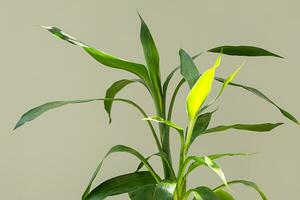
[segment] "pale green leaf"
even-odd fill
[[[219,189],[221,190],[218,190],[214,192],[215,194],[219,200],[234,200],[233,196],[231,195],[227,192],[224,192],[226,191]]]

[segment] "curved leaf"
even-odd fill
[[[228,84],[230,85],[242,88],[248,91],[265,100],[275,106],[285,117],[299,125],[300,125],[300,121],[299,121],[291,114],[282,108],[280,107],[274,102],[265,95],[262,92],[255,88],[248,86],[232,82]],[[215,77],[215,81],[216,80],[220,82],[224,82],[226,80],[224,79],[219,77]]]
[[[113,196],[138,190],[139,188],[147,186],[147,187],[155,185],[156,182],[152,175],[148,171],[144,171],[142,172],[132,173],[119,176],[113,178],[105,181],[98,186],[93,190],[90,193],[85,199],[88,200],[102,200],[106,198],[106,197]]]
[[[144,84],[143,80],[139,79],[123,79],[115,82],[107,89],[105,97],[106,98],[110,99],[115,97],[117,93],[121,91],[123,88],[129,84],[136,82],[140,82],[140,83]],[[113,102],[113,101],[108,100],[104,100],[104,107],[107,113],[108,113],[109,119],[109,123],[111,123],[111,110]]]
[[[147,68],[144,65],[135,63],[115,57],[106,53],[89,46],[88,45],[65,33],[60,29],[56,27],[50,26],[44,26],[42,27],[46,29],[52,33],[57,37],[66,41],[74,45],[80,46],[81,47],[89,54],[95,59],[102,64],[109,67],[125,70],[130,72],[136,75],[142,79],[146,82],[148,86],[151,84],[148,74]]]
[[[210,93],[214,77],[216,68],[220,65],[222,55],[220,54],[217,59],[215,63],[211,68],[207,70],[202,74],[189,93],[186,100],[188,116],[190,120],[195,120],[198,111],[209,94]]]
[[[263,200],[267,200],[267,198],[263,191],[258,187],[256,183],[250,181],[244,180],[236,180],[228,182],[228,185],[237,184],[242,184],[244,185],[252,188],[259,193],[259,194]],[[224,185],[225,184],[221,185],[214,189],[214,191],[217,191],[222,189],[226,186]]]
[[[155,185],[153,186],[149,186],[143,187],[135,191],[129,193],[129,196],[131,200],[153,200],[153,197],[156,185],[155,187]]]
[[[283,124],[284,123],[263,123],[261,124],[242,124],[226,125],[222,125],[212,128],[208,129],[200,134],[201,135],[216,132],[225,131],[229,129],[234,129],[251,131],[256,132],[266,132],[270,131],[279,126]]]
[[[208,52],[220,53],[223,51],[224,54],[238,56],[271,56],[276,57],[283,58],[283,57],[266,50],[258,47],[250,46],[233,46],[225,45],[227,46],[222,46],[218,47],[208,50]]]
[[[191,190],[191,193],[193,193],[194,197],[195,200],[219,200],[217,196],[215,194],[211,189],[207,187],[202,186]]]
[[[82,198],[84,200],[88,197],[92,184],[99,172],[102,166],[104,161],[111,153],[122,152],[131,154],[138,158],[144,164],[151,174],[156,181],[156,182],[160,182],[161,180],[160,178],[153,169],[144,156],[142,156],[139,152],[132,148],[122,145],[117,145],[113,147],[112,147],[105,156],[99,164],[96,169],[85,191]]]
[[[159,183],[158,183],[155,189],[155,191],[153,196],[153,200],[173,200],[174,194],[176,187],[176,183],[172,182],[164,181]]]
[[[120,101],[125,102],[137,108],[143,115],[145,117],[147,116],[143,110],[136,104],[132,101],[125,99],[112,99],[102,98],[99,98],[95,99],[76,100],[64,101],[55,101],[46,103],[32,109],[27,112],[21,116],[21,117],[14,128],[14,130],[18,128],[26,123],[31,121],[42,115],[44,113],[53,109],[67,105],[72,104],[84,103],[102,100],[102,101],[106,100],[113,101]]]
[[[182,49],[181,48],[179,52],[180,60],[180,71],[182,75],[185,79],[189,85],[190,89],[192,88],[197,81],[200,75],[198,70],[196,66],[193,61],[192,57],[185,51]]]
[[[214,192],[218,199],[221,200],[234,200],[233,196],[223,190],[219,189],[221,190],[218,190]]]

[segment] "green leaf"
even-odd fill
[[[131,154],[138,158],[144,164],[151,174],[156,181],[156,182],[160,182],[161,180],[160,178],[153,169],[144,156],[142,156],[139,152],[132,148],[122,145],[117,145],[113,147],[112,147],[105,156],[99,164],[96,169],[85,191],[82,198],[84,200],[88,197],[92,184],[99,172],[102,166],[104,161],[111,153],[122,152]]]
[[[218,199],[221,200],[234,200],[233,196],[223,190],[218,190],[214,192]]]
[[[131,200],[153,200],[153,197],[156,186],[155,185],[153,186],[149,186],[143,187],[135,191],[129,193],[129,196]]]
[[[85,199],[88,200],[102,200],[107,198],[105,197],[113,196],[138,190],[139,188],[147,186],[147,187],[155,185],[156,182],[152,175],[147,171],[143,171],[145,172],[140,172],[127,174],[115,177],[106,181],[102,183],[93,190],[90,193]]]
[[[195,120],[197,114],[199,110],[206,98],[209,94],[211,90],[216,68],[220,65],[222,55],[220,54],[217,59],[214,65],[202,74],[189,93],[186,100],[188,116],[190,120],[191,121]]]
[[[259,194],[263,200],[267,200],[267,198],[263,191],[258,187],[256,183],[250,181],[244,180],[236,180],[228,182],[228,185],[238,184],[242,184],[244,185],[252,188],[259,193]],[[214,189],[214,191],[218,191],[224,188],[226,186],[224,185],[225,184],[221,185]]]
[[[242,124],[226,125],[222,125],[212,128],[208,129],[205,131],[199,134],[202,134],[200,135],[216,132],[225,131],[229,129],[234,129],[251,131],[258,132],[266,132],[270,131],[279,126],[283,124],[284,123],[263,123],[261,124]]]
[[[14,128],[14,130],[18,128],[26,123],[31,121],[37,118],[46,112],[56,108],[71,104],[86,103],[88,102],[109,100],[110,101],[121,101],[129,104],[132,105],[138,109],[143,115],[145,117],[147,116],[143,110],[136,104],[132,101],[125,99],[110,99],[102,98],[99,98],[95,99],[76,100],[64,101],[55,101],[46,103],[34,108],[30,110],[24,114],[22,116],[19,120]]]
[[[265,95],[262,92],[255,88],[248,86],[247,86],[240,84],[231,82],[231,83],[228,84],[230,85],[242,88],[248,91],[265,100],[275,106],[285,117],[299,125],[300,125],[300,122],[291,114],[282,108],[280,107],[274,102]],[[215,81],[216,80],[220,82],[222,82],[226,81],[224,79],[219,77],[215,77]]]
[[[273,53],[261,48],[252,46],[232,46],[226,45],[228,46],[222,46],[218,47],[208,50],[208,52],[221,53],[223,50],[223,54],[238,56],[271,56],[276,57],[283,58],[283,57]]]
[[[145,83],[140,79],[123,79],[118,81],[117,81],[112,84],[107,90],[106,93],[105,98],[110,99],[115,97],[117,93],[121,91],[123,88],[129,84],[136,82],[139,82],[143,84]],[[104,105],[105,109],[108,114],[109,118],[109,123],[111,123],[111,112],[113,101],[109,100],[104,100]]]
[[[196,66],[193,61],[192,57],[185,51],[182,49],[181,48],[179,52],[180,60],[180,71],[182,75],[185,79],[189,85],[190,88],[192,88],[197,81],[200,75],[198,70]]]
[[[195,126],[194,126],[192,135],[191,140],[191,144],[192,144],[194,140],[195,140],[197,136],[204,132],[204,131],[207,130],[207,126],[208,127],[211,120],[212,114],[217,110],[212,111],[214,112],[209,112],[199,115],[199,116],[196,121]]]
[[[149,78],[147,69],[144,65],[136,63],[121,59],[89,46],[88,45],[65,33],[60,29],[56,27],[50,26],[44,26],[42,27],[46,29],[52,33],[57,37],[66,41],[74,45],[81,47],[89,54],[95,59],[102,64],[109,67],[125,70],[130,72],[136,75],[140,78],[144,80],[147,83],[148,87],[151,83]]]
[[[189,163],[189,161],[193,160],[200,165],[197,166],[199,166],[203,165],[208,167],[216,173],[220,178],[223,182],[224,184],[228,184],[227,183],[225,176],[223,172],[216,162],[210,158],[206,156],[204,157],[190,156],[186,159],[186,163]],[[189,174],[191,172],[188,170],[187,174]]]
[[[219,200],[215,194],[211,189],[207,187],[201,186],[202,187],[198,187],[194,189],[192,189],[192,192],[195,198],[193,199],[198,200]]]
[[[148,27],[145,22],[139,14],[139,16],[141,21],[140,38],[142,44],[146,62],[147,64],[149,74],[153,85],[159,98],[161,99],[162,92],[161,85],[160,75],[159,62],[159,54],[156,47],[152,36]]]
[[[176,187],[176,183],[172,182],[164,181],[157,184],[157,185],[155,189],[154,195],[153,196],[153,200],[173,200],[174,194]]]

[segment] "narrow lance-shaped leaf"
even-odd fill
[[[182,49],[181,48],[179,52],[180,60],[180,71],[182,75],[185,79],[189,85],[190,88],[192,88],[197,81],[200,75],[198,70],[196,66],[193,61],[192,57],[185,51]]]
[[[107,90],[106,93],[105,98],[109,99],[114,98],[117,94],[119,92],[125,87],[129,84],[137,82],[144,84],[143,80],[139,79],[124,79],[117,81],[112,84]],[[104,107],[107,113],[108,113],[109,119],[109,123],[111,123],[111,112],[113,101],[109,100],[104,100]]]
[[[91,192],[86,198],[86,200],[102,200],[108,198],[106,197],[132,192],[137,190],[140,189],[138,188],[155,186],[156,182],[152,175],[148,171],[144,171],[142,172],[132,173],[119,176],[110,179],[105,181],[98,186],[93,190]]]
[[[52,33],[57,37],[66,41],[74,45],[76,45],[81,47],[89,54],[95,59],[102,64],[109,67],[125,70],[130,72],[136,75],[142,79],[146,82],[148,86],[151,84],[148,74],[147,68],[143,65],[141,64],[135,63],[115,57],[104,52],[96,49],[80,41],[66,33],[65,33],[60,29],[56,27],[50,26],[44,26],[42,27],[46,29]]]
[[[132,101],[125,99],[120,99],[122,98],[116,99],[98,98],[96,99],[74,100],[64,101],[55,101],[46,103],[34,108],[30,110],[24,114],[22,116],[19,120],[14,128],[15,129],[16,129],[28,122],[29,122],[37,118],[46,112],[56,108],[71,104],[86,103],[88,102],[109,100],[110,101],[119,101],[127,103],[133,106],[139,110],[145,117],[146,115],[142,109],[136,104]]]
[[[117,146],[112,147],[99,164],[94,173],[83,195],[82,199],[85,200],[88,196],[93,182],[97,176],[101,168],[106,157],[108,157],[111,153],[122,152],[131,154],[138,158],[141,162],[142,161],[153,177],[156,181],[157,183],[161,181],[160,177],[159,177],[148,162],[145,157],[140,154],[139,152],[132,148],[122,145],[115,145]]]
[[[186,103],[187,107],[188,116],[190,120],[195,120],[198,111],[205,100],[206,98],[209,94],[211,90],[216,68],[220,65],[222,55],[220,54],[217,59],[214,65],[209,69],[202,74],[189,93],[187,97]]]
[[[270,131],[279,126],[283,124],[284,123],[263,123],[261,124],[242,124],[226,125],[222,125],[212,128],[210,128],[205,131],[199,134],[201,135],[216,132],[224,131],[230,129],[234,129],[251,131],[256,132],[266,132]]]
[[[172,182],[164,181],[157,184],[157,185],[155,189],[154,195],[153,196],[153,200],[173,200],[174,194],[176,187],[176,183]]]
[[[257,184],[253,182],[245,180],[236,180],[228,182],[228,185],[239,184],[241,184],[252,188],[259,193],[259,194],[263,200],[267,200],[267,198],[263,191],[259,188]],[[217,191],[222,189],[226,186],[224,185],[225,184],[221,185],[214,189],[214,191]]]
[[[129,193],[129,196],[131,200],[153,200],[154,190],[155,192],[156,185],[152,186],[148,186],[142,187],[139,189]]]
[[[223,52],[224,54],[236,56],[271,56],[276,57],[283,58],[283,57],[266,50],[258,47],[250,46],[232,46],[226,45],[228,46],[222,46],[218,47],[208,50],[208,52],[220,53]]]
[[[159,54],[154,42],[153,38],[148,27],[145,22],[139,14],[141,21],[140,39],[142,44],[146,62],[147,64],[148,70],[151,80],[156,92],[155,92],[158,96],[159,100],[161,100],[162,96],[161,82],[160,77],[159,58]]]
[[[242,88],[248,91],[265,100],[273,105],[287,118],[295,123],[300,125],[300,122],[291,114],[287,111],[280,107],[274,102],[265,95],[262,92],[255,88],[248,86],[232,82],[228,84],[230,85]],[[219,77],[215,77],[216,80],[220,82],[224,82],[225,81],[224,79]]]

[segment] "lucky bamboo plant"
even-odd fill
[[[141,21],[140,38],[146,61],[145,65],[121,59],[103,52],[88,45],[65,33],[59,28],[51,26],[43,27],[59,38],[80,47],[101,64],[108,67],[124,70],[135,75],[137,79],[123,79],[115,82],[107,89],[105,97],[93,99],[48,102],[25,113],[17,123],[15,129],[30,121],[35,119],[49,110],[70,104],[85,103],[95,101],[102,101],[111,122],[111,109],[114,101],[120,101],[136,108],[142,115],[149,128],[157,147],[157,152],[147,157],[142,155],[139,151],[127,146],[119,145],[112,147],[104,157],[105,158],[112,153],[123,152],[131,154],[141,160],[136,171],[107,180],[92,189],[92,185],[102,165],[104,158],[96,169],[82,196],[82,200],[101,200],[111,196],[127,193],[132,200],[186,200],[191,198],[206,200],[233,200],[234,198],[227,189],[232,184],[241,184],[252,188],[257,191],[263,200],[268,199],[253,181],[241,180],[227,181],[221,169],[216,162],[217,159],[228,156],[247,155],[243,153],[226,153],[201,156],[190,155],[189,150],[194,141],[200,136],[232,129],[244,130],[258,132],[268,132],[284,123],[237,124],[209,127],[211,119],[216,110],[211,109],[211,105],[220,97],[228,85],[246,90],[272,104],[288,119],[297,124],[300,123],[292,114],[281,108],[260,91],[252,87],[232,82],[241,67],[239,67],[225,79],[214,75],[221,62],[222,54],[234,56],[265,56],[282,57],[261,48],[250,46],[223,46],[211,49],[206,52],[218,53],[215,63],[203,73],[199,72],[193,61],[202,54],[191,56],[183,49],[179,49],[180,66],[175,68],[167,77],[162,85],[160,72],[159,55],[152,36],[144,20],[140,17]],[[130,99],[116,98],[117,93],[130,84],[135,82],[140,83],[151,95],[155,109],[156,116],[148,116],[140,106]],[[198,167],[207,167],[217,174],[222,179],[223,185],[212,188],[202,185],[196,188],[187,188],[188,175]],[[172,112],[177,94],[181,86],[186,83],[189,85],[190,90],[186,99],[187,123],[183,128],[172,121]],[[173,163],[171,157],[171,151],[169,139],[171,129],[180,136],[180,148],[179,163]],[[182,78],[174,89],[170,99],[167,98],[169,83],[176,71],[180,71]],[[151,166],[149,159],[153,156],[160,156],[165,174],[161,175]],[[206,102],[211,90],[213,82],[218,82],[222,84],[221,88],[218,94],[212,101]],[[178,172],[174,170],[174,165],[178,165]],[[145,167],[145,171],[140,170]]]

